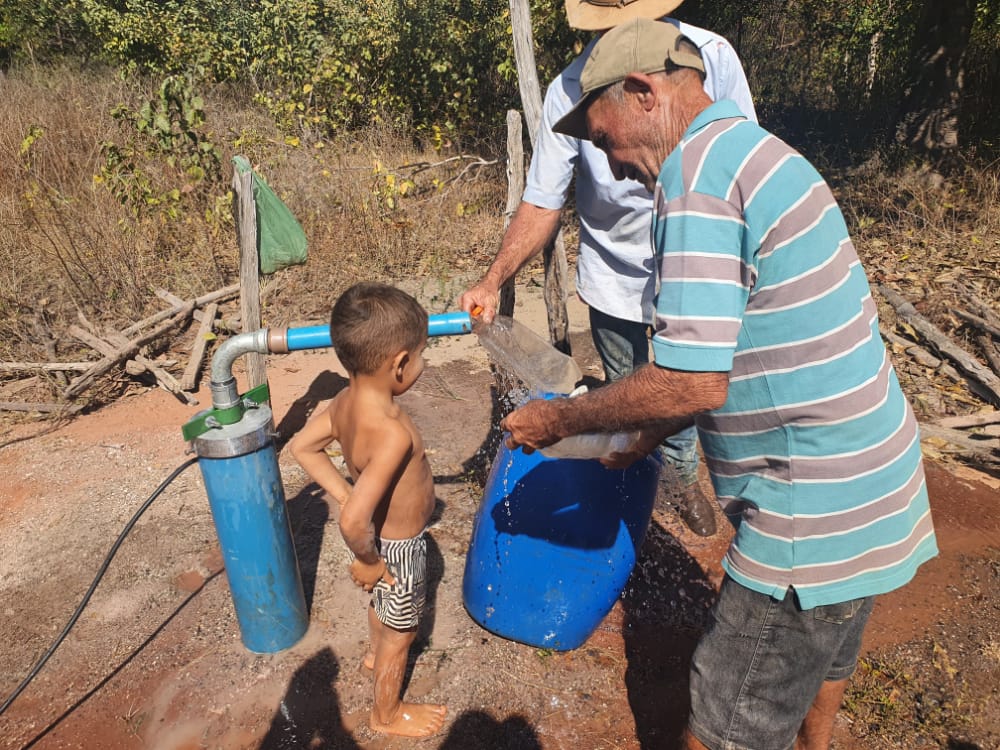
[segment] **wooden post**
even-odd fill
[[[541,122],[542,99],[533,49],[533,39],[529,4],[528,0],[510,0],[514,52],[518,75],[519,89],[531,143],[534,148],[537,132]],[[570,353],[568,333],[567,291],[566,282],[568,267],[561,229],[552,243],[546,247],[543,253],[545,272],[544,297],[547,309],[550,339],[555,346],[565,353]]]
[[[256,208],[253,193],[253,174],[250,170],[242,174],[235,168],[233,178],[234,200],[234,212],[240,256],[240,309],[243,332],[255,331],[261,328],[260,287]],[[266,372],[264,355],[253,352],[244,356],[247,370],[248,388],[254,388],[266,382]]]
[[[507,199],[504,218],[504,230],[508,227],[519,204],[525,187],[524,153],[523,148],[521,114],[515,110],[508,110],[506,115],[507,131],[507,158],[506,171],[508,179]],[[512,277],[500,287],[498,314],[509,316],[513,315],[515,300],[515,279]]]

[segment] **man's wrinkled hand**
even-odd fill
[[[499,291],[491,285],[481,282],[460,295],[458,304],[461,310],[469,313],[480,320],[485,324],[491,323],[494,318],[499,302]]]
[[[538,399],[529,402],[507,415],[501,422],[501,428],[509,433],[506,444],[511,449],[521,448],[526,454],[557,442],[562,436],[558,431],[558,414],[551,401]]]

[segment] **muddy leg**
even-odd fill
[[[370,722],[371,728],[378,732],[413,737],[429,736],[439,731],[443,725],[447,709],[444,705],[407,703],[401,701],[400,696],[410,646],[415,639],[417,629],[398,631],[384,625],[376,620],[380,632],[374,641],[376,645],[374,669],[375,681],[375,700]]]

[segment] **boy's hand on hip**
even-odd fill
[[[389,587],[396,583],[396,579],[389,570],[384,559],[380,557],[377,563],[369,564],[357,559],[350,564],[350,575],[355,584],[363,588],[366,592],[370,592],[378,582],[384,580]]]

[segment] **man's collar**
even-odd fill
[[[682,142],[687,140],[695,133],[714,121],[736,117],[747,119],[735,102],[731,100],[723,100],[713,103],[698,114],[688,127],[683,137]]]

